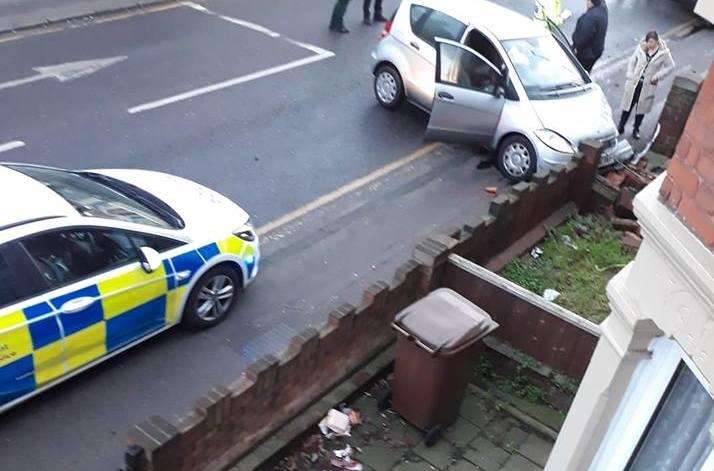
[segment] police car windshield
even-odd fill
[[[530,99],[542,99],[564,90],[581,87],[587,83],[586,77],[566,52],[550,34],[544,36],[503,41],[503,45]]]
[[[183,228],[183,223],[178,215],[162,201],[133,186],[107,176],[88,172],[73,172],[51,168],[17,165],[9,165],[8,167],[35,179],[57,193],[66,200],[83,216],[104,218],[165,228]]]

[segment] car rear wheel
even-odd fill
[[[497,151],[497,160],[498,168],[505,177],[512,182],[517,182],[530,179],[536,170],[537,159],[534,147],[526,137],[518,135],[508,137],[502,142]]]
[[[374,90],[375,96],[380,105],[389,109],[393,109],[397,107],[402,103],[404,96],[404,92],[403,83],[397,70],[392,65],[384,64],[377,69],[374,80]]]
[[[201,277],[192,290],[185,308],[183,320],[189,326],[200,328],[208,327],[217,324],[227,317],[234,305],[241,289],[240,277],[233,268],[226,265],[220,265],[211,269]]]

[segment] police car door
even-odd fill
[[[504,94],[505,81],[498,69],[479,53],[458,42],[437,38],[437,47],[436,87],[434,101],[426,135],[435,139],[445,139],[486,144],[490,143],[497,127],[505,101]]]
[[[58,320],[50,306],[45,302],[42,295],[47,290],[47,285],[34,265],[18,242],[9,242],[0,245],[0,411],[56,378],[64,375],[64,365],[62,361],[62,338]]]
[[[47,296],[48,302],[56,314],[63,334],[65,368],[67,372],[77,369],[166,325],[168,283],[173,274],[166,270],[166,264],[161,264],[149,272],[143,265],[138,250],[127,233],[119,229],[75,227],[49,231],[22,239],[23,245],[52,289]]]

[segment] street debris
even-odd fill
[[[498,192],[498,188],[494,186],[490,186],[485,188],[485,192],[491,195],[496,196]]]
[[[630,231],[625,231],[621,238],[621,242],[625,245],[629,247],[634,249],[638,249],[642,242],[642,237],[635,233]]]
[[[349,415],[335,409],[331,409],[326,416],[318,425],[322,433],[326,438],[330,439],[336,436],[350,436],[351,424]]]
[[[362,463],[353,459],[352,457],[353,453],[353,448],[348,444],[344,449],[334,450],[333,452],[336,458],[331,458],[330,462],[332,465],[342,469],[352,470],[357,471],[361,471],[363,467]]]
[[[543,293],[542,296],[546,301],[553,302],[562,294],[556,290],[550,288],[546,288]]]
[[[578,250],[578,248],[575,244],[570,236],[566,235],[561,235],[561,241],[567,246],[573,249],[574,250]]]
[[[543,250],[539,247],[535,246],[530,252],[530,254],[533,259],[537,259],[543,254]]]

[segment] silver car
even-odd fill
[[[630,158],[632,150],[626,140],[619,140],[611,109],[600,87],[594,83],[575,58],[564,36],[557,30],[553,33],[540,23],[507,9],[484,0],[403,0],[386,28],[374,53],[374,92],[379,103],[386,108],[395,108],[406,100],[430,113],[427,134],[430,138],[452,140],[481,144],[496,151],[496,162],[502,173],[511,181],[525,180],[538,170],[570,162],[581,140],[592,138],[603,142],[605,149],[601,165],[607,165]]]

